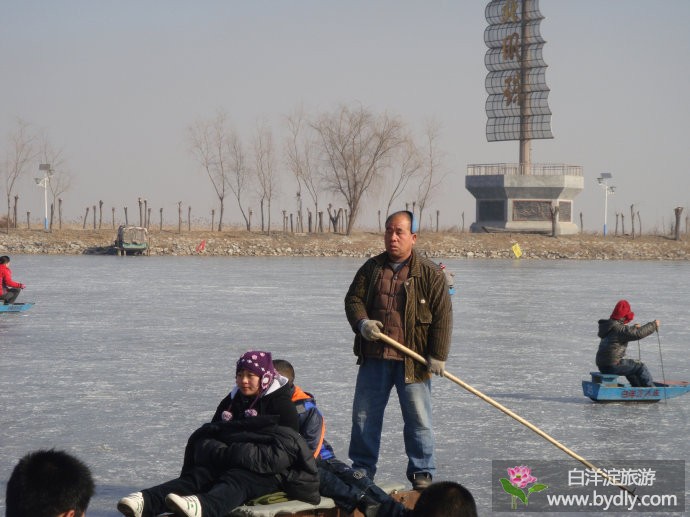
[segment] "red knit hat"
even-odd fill
[[[624,323],[627,324],[634,319],[634,314],[631,310],[630,304],[625,300],[621,300],[617,302],[617,303],[612,313],[611,314],[610,319],[619,320],[624,320]]]

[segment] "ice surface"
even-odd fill
[[[314,393],[327,419],[328,437],[342,459],[347,460],[351,404],[356,368],[351,333],[343,312],[343,295],[362,260],[329,258],[233,258],[191,257],[25,256],[12,256],[13,275],[29,286],[18,301],[36,301],[36,306],[26,313],[0,315],[0,479],[5,483],[17,459],[30,449],[55,447],[75,453],[92,467],[98,488],[87,513],[91,517],[116,516],[115,503],[123,495],[177,476],[187,435],[208,419],[233,382],[235,360],[247,349],[265,349],[294,363],[299,385]],[[582,395],[580,383],[594,367],[597,319],[607,317],[618,298],[628,298],[639,321],[662,320],[659,341],[652,335],[641,342],[641,357],[660,380],[662,359],[666,379],[690,379],[688,319],[690,263],[662,262],[442,260],[455,274],[453,353],[447,363],[448,371],[502,403],[589,461],[631,459],[687,459],[690,448],[686,435],[690,396],[653,404],[595,404]],[[456,479],[474,492],[482,515],[491,514],[491,495],[498,482],[491,478],[491,459],[569,459],[567,455],[525,427],[446,379],[433,379],[438,479]],[[387,412],[377,481],[405,481],[400,412],[394,394]],[[638,357],[637,343],[631,343],[627,354]],[[0,495],[0,510],[4,511],[4,489]]]

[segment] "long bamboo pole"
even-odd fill
[[[443,376],[475,395],[525,426],[564,452],[595,472],[603,476],[613,484],[626,491],[634,496],[634,490],[618,482],[601,469],[596,466],[564,445],[539,428],[523,418],[511,410],[475,388],[445,370]],[[382,341],[408,356],[423,364],[428,365],[427,360],[422,356],[411,350],[384,334],[379,333],[377,337]]]

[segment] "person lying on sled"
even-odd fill
[[[357,509],[367,517],[385,516],[390,517],[402,517],[410,515],[411,511],[380,488],[369,478],[336,458],[332,446],[325,440],[325,422],[313,396],[294,384],[295,374],[292,364],[286,360],[276,359],[274,364],[278,372],[289,380],[292,387],[292,399],[297,409],[300,421],[300,433],[314,452],[320,480],[320,495],[333,499],[338,506],[351,513]]]
[[[315,504],[321,500],[318,491],[318,472],[312,452],[300,434],[297,410],[291,400],[291,384],[275,370],[270,352],[248,351],[236,363],[235,387],[219,404],[210,423],[205,424],[191,435],[186,446],[181,474],[178,478],[124,497],[117,504],[118,511],[128,517],[151,517],[169,510],[179,517],[222,517],[244,502],[273,492],[284,491],[292,498]]]
[[[655,320],[642,325],[628,325],[635,317],[627,300],[619,300],[609,318],[610,319],[599,319],[598,324],[599,328],[597,336],[601,339],[596,357],[596,364],[601,373],[624,375],[633,387],[654,387],[652,376],[645,364],[638,360],[630,359],[625,357],[628,342],[641,339],[648,336],[657,331],[660,326],[660,320]]]

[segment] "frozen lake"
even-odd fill
[[[11,264],[15,279],[29,285],[18,301],[36,301],[31,312],[0,315],[0,511],[4,511],[4,486],[17,459],[31,449],[56,447],[76,454],[92,468],[98,488],[87,513],[91,517],[116,516],[115,503],[122,495],[177,476],[187,436],[209,418],[234,381],[234,363],[246,349],[265,349],[294,363],[298,384],[315,394],[328,423],[328,437],[340,458],[347,461],[351,404],[356,369],[351,333],[342,310],[345,291],[363,259],[61,256],[14,255]],[[580,383],[595,366],[597,319],[607,317],[618,298],[629,299],[639,322],[661,319],[660,337],[650,336],[641,342],[641,357],[660,381],[662,362],[666,379],[690,379],[690,329],[688,325],[690,262],[672,262],[448,260],[443,260],[456,274],[453,346],[447,370],[503,404],[594,464],[600,460],[687,460],[690,452],[687,436],[690,396],[648,405],[596,404],[583,397]],[[491,460],[512,459],[566,460],[570,457],[514,420],[446,379],[433,379],[438,471],[436,478],[461,481],[474,493],[482,515],[490,515],[492,486]],[[387,412],[378,481],[404,481],[401,423],[394,394]],[[628,354],[637,357],[637,343],[630,343]],[[686,467],[686,500],[690,478]]]

